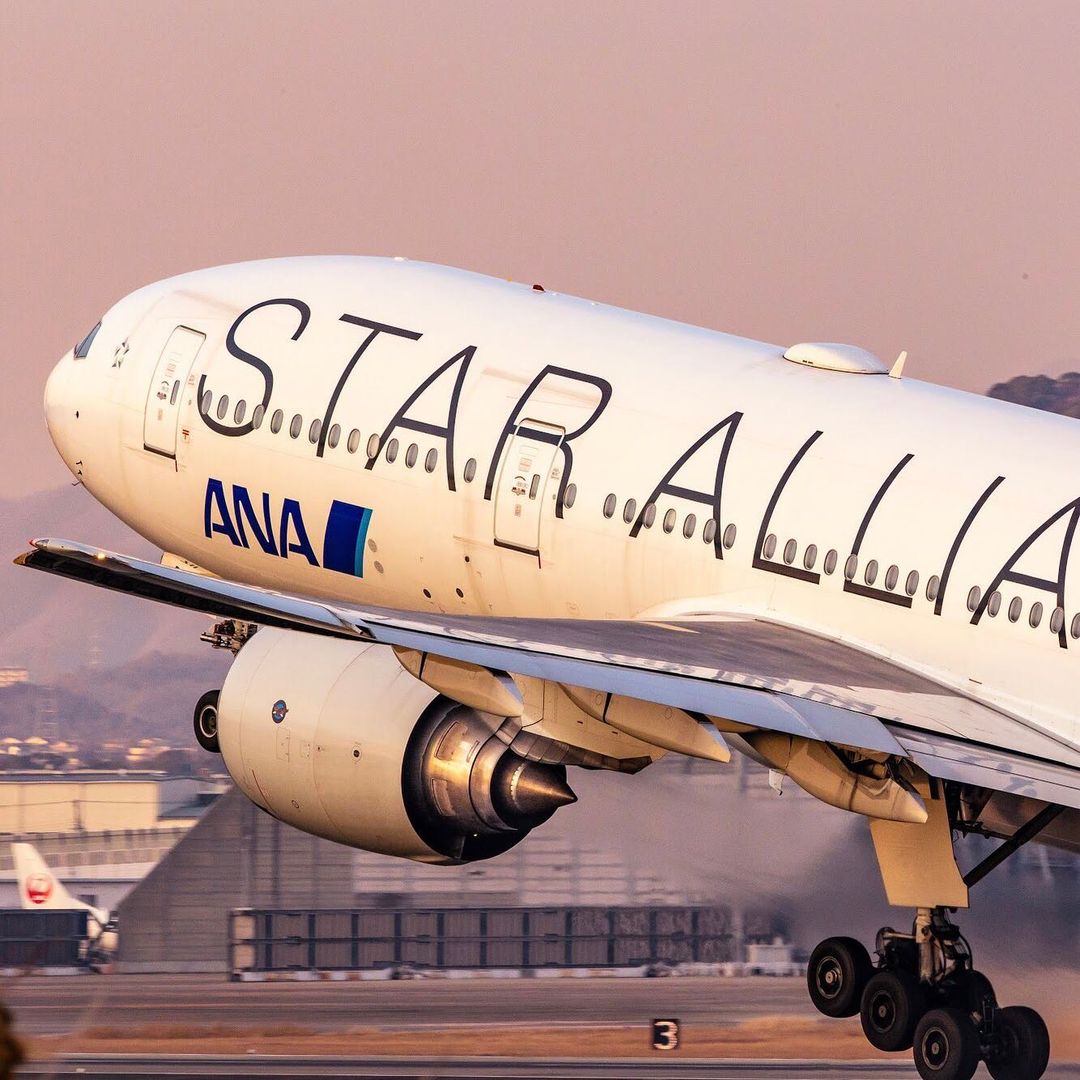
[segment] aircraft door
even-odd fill
[[[565,434],[565,428],[525,419],[517,428],[506,445],[495,491],[494,538],[497,545],[539,556],[541,518],[554,460]]]
[[[149,388],[144,419],[144,448],[175,459],[177,446],[177,431],[186,380],[198,353],[205,340],[206,335],[179,325],[171,333],[157,362]]]

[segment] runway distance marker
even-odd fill
[[[652,1024],[652,1049],[663,1051],[672,1051],[678,1048],[680,1041],[680,1021],[676,1019],[653,1019]]]

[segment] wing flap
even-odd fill
[[[992,747],[957,740],[937,733],[908,730],[889,724],[908,756],[931,776],[1035,799],[1048,803],[1080,809],[1080,777],[1075,769],[1063,764],[1033,758]]]

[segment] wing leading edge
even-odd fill
[[[494,669],[648,701],[765,730],[912,759],[931,775],[1080,808],[1080,753],[1017,720],[920,675],[845,644],[741,614],[658,623],[629,620],[547,620],[424,613],[381,608],[351,608],[279,593],[58,540],[41,540],[14,561],[18,564],[207,614],[302,631],[413,649]]]

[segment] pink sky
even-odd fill
[[[908,374],[980,391],[1010,374],[1080,368],[1080,311],[1076,298],[1080,248],[1080,4],[1062,3],[844,3],[584,4],[148,3],[50,3],[4,0],[0,41],[0,311],[5,339],[1,495],[19,495],[67,479],[44,431],[41,389],[51,364],[121,295],[148,281],[199,266],[271,255],[329,252],[396,254],[454,264],[772,341],[843,340],[868,346],[889,359],[908,348]]]

